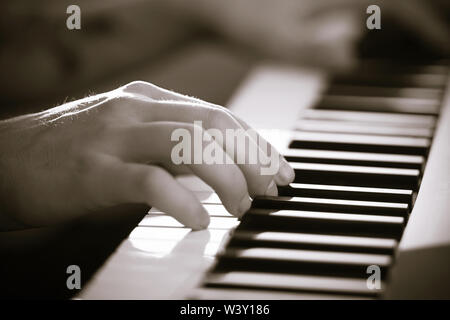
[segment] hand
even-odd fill
[[[124,203],[147,203],[171,215],[186,226],[196,229],[205,228],[209,222],[209,216],[195,196],[176,181],[173,176],[182,173],[192,173],[200,177],[214,189],[230,213],[240,217],[252,204],[248,196],[277,194],[277,185],[292,183],[294,172],[284,159],[271,146],[265,155],[280,159],[280,170],[271,175],[261,175],[262,164],[236,164],[245,150],[230,150],[225,147],[227,141],[212,140],[220,154],[229,160],[229,164],[188,164],[174,165],[172,158],[172,148],[180,142],[170,139],[174,130],[182,128],[191,133],[205,134],[206,129],[215,128],[222,132],[228,129],[249,129],[247,125],[224,108],[193,98],[165,90],[144,82],[133,82],[125,86],[112,91],[65,104],[39,113],[27,115],[0,122],[0,206],[8,208],[9,218],[25,226],[41,226],[63,221],[93,210]],[[261,144],[247,134],[248,142],[262,152]],[[193,124],[198,120],[203,121],[203,128]],[[202,145],[200,151],[206,146]]]

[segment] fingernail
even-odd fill
[[[241,216],[250,209],[251,205],[251,201],[249,195],[245,195],[247,196],[244,196],[240,203],[239,207],[238,208],[238,213],[239,217],[243,217]]]
[[[269,185],[267,189],[266,190],[265,195],[268,196],[277,196],[278,194],[278,190],[274,180],[272,180]]]
[[[204,214],[199,215],[200,221],[197,223],[195,228],[192,229],[197,230],[199,230],[206,229],[208,226],[210,222],[210,218],[208,212],[207,213],[205,209],[203,213]]]
[[[283,182],[287,184],[293,182],[295,178],[295,173],[293,169],[286,160],[282,159],[281,164],[279,172],[279,176],[282,178]]]

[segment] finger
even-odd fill
[[[172,216],[182,224],[193,229],[203,229],[207,227],[209,223],[209,215],[198,200],[193,193],[185,188],[179,183],[166,171],[160,167],[148,165],[132,163],[125,163],[117,159],[108,159],[105,157],[102,161],[104,175],[102,176],[103,185],[101,190],[105,193],[111,202],[120,203],[144,203],[157,208],[167,214]]]
[[[140,109],[141,118],[150,121],[166,121],[168,120],[180,122],[192,122],[196,120],[205,120],[205,116],[213,109],[218,109],[227,113],[229,117],[234,118],[243,129],[248,130],[252,130],[250,126],[234,115],[228,110],[218,105],[207,102],[197,98],[184,95],[158,87],[149,83],[139,81],[135,81],[126,86],[124,90],[151,98],[162,99],[166,100],[159,103],[152,101],[152,106],[151,113],[147,103],[137,102],[136,107]],[[290,183],[294,180],[294,171],[283,157],[279,155],[276,149],[255,131],[256,139],[250,137],[258,146],[259,151],[263,154],[274,155],[279,158],[280,168],[274,178],[277,185],[286,185]],[[174,100],[181,102],[189,102],[195,105],[183,103],[174,103]],[[262,150],[261,145],[267,146],[268,150]],[[237,125],[233,129],[240,129]]]
[[[283,156],[279,154],[275,147],[274,147],[265,139],[261,135],[255,131],[256,139],[253,138],[255,137],[251,137],[256,143],[260,142],[258,145],[261,151],[261,152],[265,152],[270,155],[275,154],[279,159],[280,167],[278,172],[275,176],[275,181],[277,185],[286,185],[294,181],[295,175],[294,171],[292,168]],[[186,97],[187,101],[204,104],[205,106],[214,108],[221,109],[236,120],[245,131],[253,130],[247,123],[237,116],[233,114],[230,110],[215,104],[195,98],[190,97]],[[268,151],[261,150],[261,144],[267,147]]]
[[[195,123],[197,120],[202,122],[198,125],[204,126],[206,130],[210,133],[214,130],[217,143],[222,147],[239,167],[242,171],[247,181],[248,189],[251,195],[277,195],[276,185],[271,184],[275,175],[278,171],[279,167],[279,158],[277,153],[271,154],[268,151],[272,149],[264,150],[259,146],[257,141],[259,136],[253,129],[251,132],[245,130],[233,116],[222,108],[202,103],[197,103],[178,101],[151,101],[143,99],[135,99],[135,102],[131,104],[137,114],[139,114],[142,121],[151,121],[156,122],[173,121],[189,123]],[[219,135],[222,139],[218,139]],[[261,144],[265,141],[261,140]]]
[[[192,175],[193,173],[191,169],[187,166],[183,165],[174,165],[176,164],[166,162],[159,165],[165,168],[165,169],[173,175],[175,176],[180,175]]]
[[[110,138],[116,145],[112,148],[103,150],[115,154],[126,162],[157,163],[172,165],[182,165],[187,167],[216,191],[228,211],[236,216],[240,216],[249,209],[251,204],[246,180],[241,170],[216,142],[201,128],[188,123],[165,122],[154,122],[154,123],[118,129]],[[212,153],[213,159],[209,158]],[[206,151],[211,149],[211,153]],[[197,141],[192,143],[193,139]]]
[[[166,121],[168,120],[182,122],[192,122],[196,120],[205,120],[205,116],[213,109],[217,109],[222,110],[237,121],[240,126],[247,130],[253,130],[245,123],[236,117],[228,110],[218,105],[207,102],[197,98],[184,95],[171,91],[160,88],[148,83],[140,81],[135,81],[126,86],[125,91],[143,95],[150,98],[166,99],[158,103],[152,101],[153,107],[150,114],[149,106],[145,103],[137,103],[137,108],[141,109],[141,117],[149,121]],[[260,141],[258,148],[261,153],[270,156],[273,154],[278,158],[281,166],[274,178],[277,185],[286,185],[292,182],[294,178],[294,171],[283,157],[279,155],[276,149],[255,131],[256,138],[250,137],[256,145]],[[261,191],[251,187],[251,193],[257,193]],[[195,104],[178,103],[174,103],[174,101],[183,102],[189,102]],[[267,146],[268,150],[263,150],[260,145]],[[268,185],[263,183],[262,186],[266,186],[265,193]],[[239,129],[239,127],[234,126],[234,129]],[[268,190],[273,190],[273,187]]]
[[[265,144],[270,150],[270,154],[274,154],[278,156],[280,165],[278,172],[275,176],[275,180],[276,184],[281,186],[286,185],[294,181],[295,177],[295,173],[293,169],[287,161],[277,150],[277,149],[259,134],[258,135],[258,141],[263,144]],[[235,117],[244,129],[250,130],[251,128],[245,121],[236,116]]]
[[[199,115],[209,112],[210,108],[224,112],[231,118],[237,122],[241,128],[235,127],[236,130],[243,129],[248,132],[252,132],[254,134],[249,137],[258,148],[260,153],[265,155],[269,157],[277,157],[280,165],[279,168],[274,176],[274,179],[277,185],[286,185],[290,183],[294,180],[295,176],[294,170],[292,168],[284,158],[271,144],[258,133],[254,130],[244,121],[238,117],[234,115],[231,111],[218,105],[194,98],[188,97],[190,101],[204,105],[208,109],[204,109],[205,111],[200,112]],[[257,168],[260,170],[262,168]],[[200,110],[203,108],[199,108]]]

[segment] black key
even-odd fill
[[[408,189],[417,190],[419,183],[420,174],[419,170],[413,169],[386,168],[380,167],[351,166],[341,165],[305,163],[289,162],[295,172],[295,182],[298,183],[336,185],[372,187]]]
[[[287,161],[295,162],[316,163],[330,164],[353,165],[359,166],[382,167],[405,168],[422,170],[426,159],[422,156],[389,154],[377,153],[343,152],[345,151],[312,150],[310,149],[287,149],[282,152]]]
[[[334,78],[332,82],[339,84],[353,84],[369,86],[388,87],[411,87],[434,88],[443,88],[446,84],[447,78],[447,74],[418,73],[410,74],[374,74],[371,72],[360,72],[355,74],[345,75],[341,75]]]
[[[237,271],[272,272],[279,273],[320,275],[344,277],[367,278],[367,267],[371,265],[376,265],[380,267],[382,280],[385,278],[387,269],[391,263],[391,257],[388,255],[348,253],[321,251],[286,249],[264,248],[257,247],[248,249],[229,249],[221,256],[219,261],[215,268],[215,272],[221,272],[230,270]]]
[[[421,99],[413,98],[383,97],[350,96],[332,95],[325,95],[315,107],[317,109],[344,110],[364,111],[381,112],[386,112],[412,114],[439,115],[440,107],[440,100]]]
[[[252,207],[264,209],[287,210],[318,211],[340,213],[348,213],[389,216],[407,217],[409,210],[409,205],[405,203],[397,203],[383,202],[350,200],[332,199],[297,197],[258,196],[253,200]]]
[[[315,109],[305,109],[302,114],[302,119],[328,120],[339,121],[370,122],[379,125],[419,128],[434,128],[436,121],[436,117],[427,115],[419,115],[401,114],[370,112],[342,111],[323,110]]]
[[[233,235],[227,247],[240,248],[262,247],[275,248],[313,250],[344,252],[377,253],[375,254],[392,254],[398,243],[395,239],[346,236],[318,234],[312,234],[293,232],[248,231],[236,230]]]
[[[443,94],[443,90],[434,88],[404,87],[392,88],[370,86],[350,85],[344,85],[332,84],[327,88],[326,93],[332,95],[344,95],[359,96],[382,97],[397,97],[414,98],[427,99],[440,100]]]
[[[208,288],[220,288],[220,290],[231,289],[260,290],[265,290],[286,292],[315,293],[320,293],[335,294],[349,296],[377,297],[382,293],[384,286],[384,282],[381,282],[381,289],[371,288],[367,287],[367,279],[308,275],[286,274],[271,272],[232,271],[231,271],[215,272],[209,274],[205,281],[204,286]]]
[[[400,154],[421,155],[426,156],[430,145],[430,140],[426,138],[396,137],[388,136],[377,136],[352,134],[299,132],[294,132],[292,136],[293,140],[289,146],[290,148],[305,149],[327,150],[364,152],[385,153]]]
[[[311,120],[305,119],[297,122],[296,125],[296,130],[302,131],[317,132],[336,133],[359,134],[379,135],[396,136],[431,138],[433,135],[434,130],[431,128],[417,128],[393,126],[383,126],[369,122],[356,122],[342,121],[320,120]]]
[[[385,238],[400,239],[402,233],[404,228],[405,219],[403,217],[391,216],[379,216],[363,214],[347,214],[330,212],[310,211],[281,210],[275,211],[268,209],[258,209],[254,208],[249,210],[244,216],[237,230],[242,231],[264,231],[289,232],[315,234],[320,234],[365,237]]]
[[[411,208],[413,192],[412,190],[398,189],[376,188],[360,187],[336,185],[324,185],[308,184],[292,183],[287,186],[278,186],[278,192],[279,196],[296,197],[307,197],[316,198],[337,199],[370,201],[392,202],[399,203],[407,203]]]
[[[426,60],[422,59],[418,60],[416,59],[409,61],[401,61],[397,59],[364,59],[359,64],[355,74],[363,72],[366,73],[376,74],[388,76],[395,74],[396,75],[423,74],[448,74],[447,60]]]

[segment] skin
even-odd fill
[[[178,141],[171,141],[171,133],[178,128],[185,128],[194,135],[194,131],[202,132],[208,128],[227,129],[248,129],[247,125],[224,108],[193,98],[162,89],[151,84],[137,81],[112,91],[72,102],[38,113],[18,117],[0,122],[1,175],[0,180],[1,207],[9,209],[0,213],[1,228],[6,230],[54,224],[102,208],[124,203],[145,203],[164,211],[185,225],[194,229],[204,229],[209,223],[209,216],[193,193],[185,188],[175,180],[174,176],[181,173],[191,173],[198,176],[215,189],[228,211],[239,217],[251,206],[250,197],[257,195],[277,195],[277,185],[285,185],[293,181],[294,172],[284,159],[271,147],[270,153],[275,152],[280,162],[280,170],[274,175],[260,175],[260,164],[235,164],[238,154],[227,164],[186,164],[175,166],[171,160],[171,150]],[[226,156],[225,143],[217,148]],[[203,128],[193,125],[198,120],[203,121]]]

